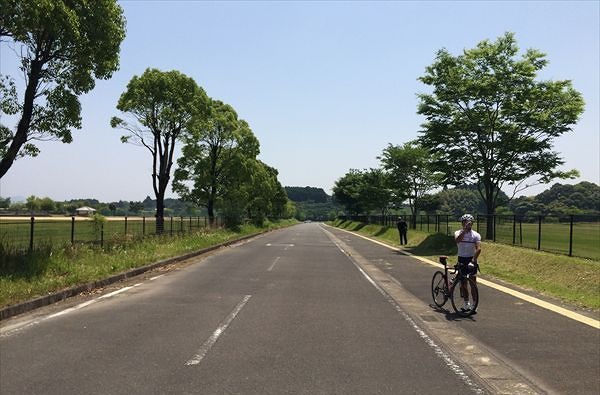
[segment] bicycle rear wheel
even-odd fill
[[[447,295],[448,295],[446,282],[444,278],[444,274],[440,271],[436,271],[433,276],[432,281],[431,290],[434,304],[438,307],[442,307],[446,302],[448,298]]]
[[[468,278],[463,278],[455,282],[450,291],[450,297],[453,308],[459,316],[466,317],[476,313],[479,301],[477,285],[475,279],[470,277]],[[461,283],[466,285],[467,292],[465,294],[461,294]]]

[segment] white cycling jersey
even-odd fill
[[[477,231],[471,230],[464,234],[462,241],[458,243],[458,257],[473,257],[475,253],[476,247],[476,242],[481,242],[481,236]],[[455,239],[461,234],[461,230],[455,231]]]

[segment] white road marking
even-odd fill
[[[1,328],[0,337],[7,337],[15,333],[24,329],[38,324],[49,319],[59,317],[84,308],[97,302],[102,299],[106,299],[127,291],[135,287],[142,285],[142,283],[139,283],[132,286],[125,287],[118,290],[79,304],[56,313],[52,314],[33,320],[20,323],[12,326],[8,326],[4,328]]]
[[[276,257],[276,258],[269,268],[268,267],[267,271],[272,271],[277,262],[279,261],[281,257]]]
[[[348,257],[348,258],[357,269],[374,287],[394,308],[409,324],[417,333],[420,338],[430,347],[439,358],[441,358],[448,367],[453,372],[475,393],[480,394],[485,393],[450,356],[438,345],[432,339],[400,306],[393,298],[370,277],[351,256],[351,255],[344,251],[337,241],[331,238],[332,241],[344,255]]]
[[[514,297],[528,302],[538,306],[595,328],[600,330],[600,321],[575,312],[553,304],[523,293],[482,278],[478,275],[478,284],[482,284],[495,289],[499,291],[510,295]],[[409,256],[428,264],[439,268],[444,266],[443,265],[425,258],[414,255],[406,251],[394,247],[384,243],[340,228],[336,228],[388,248],[392,250]]]
[[[191,366],[199,364],[221,335],[227,328],[236,317],[252,295],[246,295],[242,300],[235,308],[226,318],[213,333],[203,344],[200,348],[197,354],[185,363],[186,366]]]
[[[164,274],[160,274],[162,275],[155,276],[149,279],[151,281],[153,281],[159,278],[164,276]]]

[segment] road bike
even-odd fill
[[[468,273],[459,262],[453,267],[453,271],[449,273],[446,256],[440,256],[438,261],[444,266],[444,271],[437,271],[433,274],[431,289],[433,300],[435,305],[440,308],[450,299],[454,311],[460,316],[465,317],[476,314],[479,300],[478,295],[478,290],[476,281],[473,277],[476,273]],[[449,274],[454,277],[450,279]]]

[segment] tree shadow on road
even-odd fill
[[[415,246],[408,247],[404,250],[412,254],[421,256],[442,255],[452,256],[457,254],[457,247],[453,237],[441,234],[428,235],[422,242]]]

